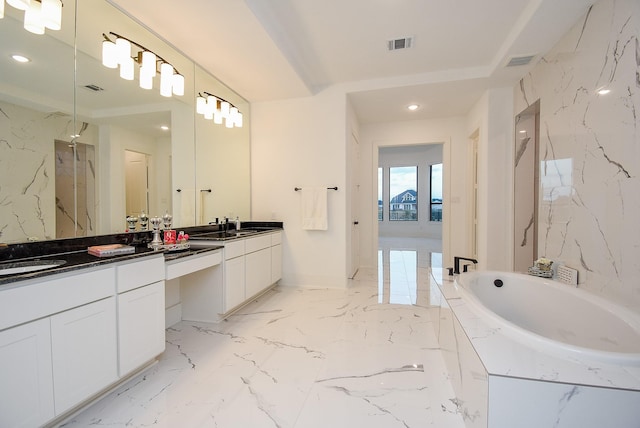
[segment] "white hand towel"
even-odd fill
[[[310,187],[302,189],[302,226],[304,230],[328,230],[327,213],[327,191],[326,187]]]

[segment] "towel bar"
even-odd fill
[[[336,190],[337,192],[338,188],[337,186],[336,186],[332,187],[327,187],[327,190]],[[302,188],[296,187],[295,186],[294,191],[298,191],[302,190]]]

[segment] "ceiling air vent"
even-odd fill
[[[525,56],[521,56],[513,57],[507,62],[506,67],[510,67],[521,66],[529,64],[533,59],[537,55],[529,55]]]
[[[82,87],[92,91],[97,92],[103,91],[104,89],[94,84],[89,84]]]
[[[413,37],[405,37],[407,38],[403,38],[391,40],[388,41],[388,49],[389,51],[412,48],[413,43]]]

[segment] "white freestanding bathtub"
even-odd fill
[[[432,288],[431,316],[456,397],[455,402],[468,428],[600,428],[606,426],[621,428],[640,428],[640,315],[626,308],[615,305],[588,292],[554,281],[511,272],[480,271],[463,274],[453,278],[433,268],[433,278],[439,287]]]

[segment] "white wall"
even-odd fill
[[[283,241],[283,277],[280,284],[300,286],[344,286],[346,282],[347,260],[346,248],[348,225],[347,210],[346,147],[345,143],[346,123],[346,97],[342,91],[329,89],[310,97],[252,104],[252,138],[251,156],[252,160],[252,219],[284,221],[285,230]],[[339,191],[328,191],[328,231],[308,231],[301,228],[300,193],[293,188],[306,186],[338,186]]]
[[[378,230],[379,236],[401,237],[420,237],[438,239],[442,240],[442,222],[430,222],[430,165],[442,163],[443,158],[442,154],[443,144],[435,144],[391,147],[381,147],[379,153],[379,166],[384,169],[383,178],[384,183],[383,196],[383,205],[384,211],[383,220],[378,222]],[[418,196],[417,221],[389,221],[389,200],[396,194],[389,195],[389,167],[417,166],[417,189]]]
[[[469,136],[478,130],[478,260],[480,269],[511,270],[513,263],[513,192],[512,188],[513,176],[513,122],[514,118],[513,97],[513,88],[497,88],[488,90],[473,108],[468,117],[467,128]],[[455,163],[463,164],[461,156]]]

